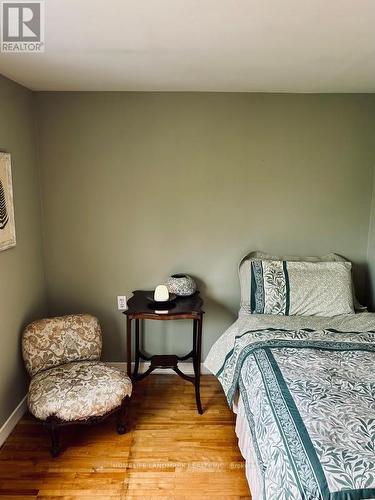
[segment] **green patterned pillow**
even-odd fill
[[[328,317],[337,315],[354,313],[351,278],[351,262],[301,262],[264,260],[252,259],[250,270],[251,274],[250,281],[250,312],[257,314],[268,314],[318,316],[324,316]]]

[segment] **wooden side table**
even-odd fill
[[[175,302],[173,307],[168,310],[163,312],[152,309],[150,301],[146,296],[152,296],[153,292],[137,290],[133,292],[133,296],[128,301],[128,308],[124,313],[127,318],[127,372],[134,382],[138,381],[149,375],[153,371],[158,368],[173,369],[180,377],[192,383],[195,387],[195,392],[196,404],[199,414],[203,413],[200,396],[201,352],[203,313],[202,309],[203,301],[197,291],[193,296],[185,297],[178,297]],[[179,320],[182,319],[193,319],[193,343],[192,350],[184,356],[170,355],[156,355],[149,357],[144,354],[140,348],[140,320]],[[178,366],[178,361],[184,361],[191,358],[193,360],[194,376],[188,376],[181,371]],[[135,365],[133,375],[131,372],[131,346],[132,320],[135,320]],[[151,362],[147,371],[141,374],[138,373],[140,360],[149,361]]]

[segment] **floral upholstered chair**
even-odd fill
[[[58,431],[61,426],[74,423],[93,423],[118,410],[117,432],[121,434],[125,432],[124,417],[126,399],[131,396],[132,384],[126,374],[99,361],[102,348],[102,339],[99,321],[91,315],[81,314],[38,320],[27,326],[23,334],[22,343],[23,358],[31,378],[28,395],[28,406],[31,413],[48,427],[51,437],[51,454],[56,457],[60,451]]]

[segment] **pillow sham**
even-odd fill
[[[252,251],[242,258],[239,265],[239,274],[241,293],[241,299],[239,315],[243,315],[250,314],[250,293],[251,291],[250,276],[251,261],[255,259],[260,260],[292,261],[295,262],[346,262],[351,263],[348,260],[340,255],[334,253],[330,253],[322,256],[310,256],[304,257],[291,255],[283,256],[278,256],[272,255],[259,251]],[[368,311],[366,307],[360,304],[356,297],[353,281],[352,279],[352,293],[354,310],[358,312]]]
[[[351,262],[309,262],[264,260],[252,259],[250,263],[250,313],[262,314],[300,315],[309,316],[324,316],[329,317],[338,315],[354,313],[351,277]]]

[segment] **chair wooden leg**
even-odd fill
[[[59,429],[57,424],[55,420],[50,418],[47,422],[47,427],[50,435],[51,443],[51,454],[53,458],[57,457],[60,453],[60,442]]]
[[[118,434],[123,434],[126,432],[125,417],[126,409],[127,397],[125,397],[122,402],[120,409],[118,410],[117,417],[117,430]]]

